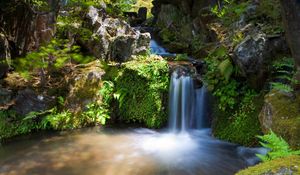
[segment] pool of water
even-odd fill
[[[250,165],[257,163],[256,153],[265,151],[263,149],[247,148],[214,139],[210,135],[210,129],[196,130],[192,130],[188,132],[174,133],[170,133],[166,131],[157,131],[146,129],[113,129],[109,128],[103,129],[96,127],[68,132],[64,132],[53,134],[38,134],[11,142],[0,146],[0,175],[89,175],[165,175],[183,175],[187,174],[212,175],[230,175]]]

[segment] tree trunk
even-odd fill
[[[283,13],[283,21],[286,33],[286,38],[292,53],[292,55],[295,61],[296,69],[297,67],[297,72],[295,77],[298,82],[297,84],[300,84],[300,0],[280,0],[281,2]]]

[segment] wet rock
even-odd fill
[[[300,106],[300,95],[295,96],[289,93],[283,92],[277,90],[273,90],[265,96],[264,105],[259,115],[260,124],[262,129],[264,133],[268,133],[271,130],[277,134],[281,136],[294,148],[300,148],[300,110],[299,112]]]
[[[45,95],[36,93],[36,92],[31,89],[27,88],[26,89],[18,91],[18,93],[15,100],[15,105],[13,106],[13,110],[14,110],[20,115],[25,115],[29,113],[34,111],[38,112],[43,111],[50,109],[54,106],[54,99]]]
[[[97,57],[107,60],[111,60],[115,61],[122,62],[126,61],[130,59],[132,55],[136,55],[138,54],[145,53],[149,47],[150,43],[150,34],[146,33],[142,33],[129,26],[125,21],[107,16],[104,11],[95,8],[91,6],[86,16],[87,20],[86,21],[85,26],[93,31],[91,38],[87,41],[81,41],[86,48],[93,54]]]

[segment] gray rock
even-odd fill
[[[142,33],[135,29],[129,26],[126,22],[119,19],[110,17],[105,14],[104,11],[97,9],[91,5],[88,12],[86,16],[87,20],[86,19],[85,27],[86,27],[93,31],[92,37],[87,41],[80,40],[86,48],[94,55],[98,58],[101,58],[107,60],[111,60],[119,62],[130,60],[131,56],[134,55],[140,54],[147,51],[149,47],[150,43],[150,34],[146,33]]]
[[[14,110],[20,115],[25,115],[31,112],[36,111],[36,112],[43,111],[47,110],[52,108],[54,104],[54,99],[50,97],[49,97],[39,94],[32,90],[27,88],[28,89],[20,90],[18,93],[15,100],[15,105],[13,106],[13,110]]]
[[[6,105],[10,103],[12,101],[13,95],[12,91],[7,89],[5,89],[0,87],[0,110],[1,108],[1,107],[6,108]]]
[[[268,40],[264,34],[259,34],[253,37],[251,36],[247,36],[239,45],[237,45],[234,51],[235,57],[235,61],[239,67],[242,73],[242,75],[246,77],[253,74],[257,74],[261,69],[265,61],[265,59],[269,57],[268,46]]]

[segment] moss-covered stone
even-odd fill
[[[69,86],[68,94],[66,98],[66,102],[65,105],[67,109],[71,111],[76,113],[82,111],[83,108],[88,104],[92,102],[101,100],[100,96],[99,91],[102,85],[102,77],[105,73],[103,69],[102,70],[102,65],[100,61],[95,61],[88,64],[84,65],[77,66],[77,67],[74,71],[70,77],[67,77]]]
[[[255,97],[251,102],[251,104],[243,105],[236,109],[228,111],[221,111],[215,107],[215,112],[214,116],[215,118],[213,124],[213,132],[214,136],[220,139],[248,146],[253,146],[257,144],[257,140],[256,136],[261,134],[261,131],[258,116],[261,109],[262,103],[263,101],[261,97]]]
[[[300,95],[296,95],[296,97],[294,97],[290,94],[285,93],[278,90],[273,90],[265,96],[265,103],[263,108],[259,116],[262,129],[263,129],[264,133],[268,133],[271,130],[277,134],[283,137],[291,146],[293,148],[299,149],[300,147],[300,110],[299,112],[300,106]]]
[[[281,158],[267,162],[261,163],[257,165],[241,171],[236,174],[237,175],[284,175],[288,174],[295,175],[299,175],[300,173],[300,156],[291,156],[289,157]]]
[[[169,70],[167,62],[159,57],[151,56],[143,60],[127,62],[120,67],[114,66],[110,66],[106,71],[106,80],[112,81],[114,84],[114,93],[117,98],[117,107],[111,112],[117,114],[120,120],[130,123],[142,123],[151,128],[158,128],[167,122],[167,99],[169,80]]]

